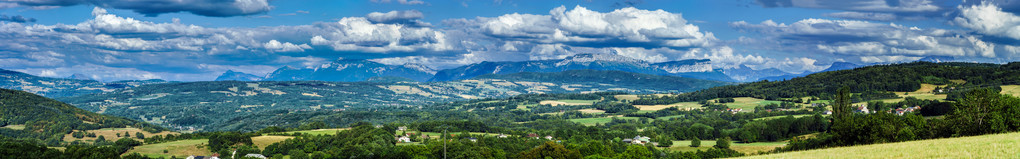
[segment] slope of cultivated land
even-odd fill
[[[747,158],[794,158],[798,159],[805,158],[852,158],[856,159],[865,158],[879,158],[883,159],[888,158],[1020,158],[1020,137],[1020,133],[1007,133],[1003,134],[999,134],[954,138],[926,140],[881,144],[844,147],[782,153],[777,154],[743,157]]]
[[[135,147],[123,154],[139,153],[146,156],[151,157],[163,157],[168,158],[171,156],[175,156],[178,158],[183,158],[191,155],[202,156],[207,156],[213,153],[206,149],[206,144],[208,143],[208,139],[196,139],[192,140],[187,140],[173,141],[164,143],[152,144],[148,144]],[[163,150],[167,150],[167,153],[163,153]]]

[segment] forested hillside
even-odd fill
[[[844,86],[849,87],[851,93],[892,91],[907,92],[919,89],[923,83],[942,85],[947,84],[954,80],[966,81],[965,85],[960,88],[987,87],[1020,83],[1020,63],[1015,62],[1003,65],[968,63],[943,63],[916,62],[912,63],[885,65],[878,65],[853,69],[818,73],[783,81],[763,81],[737,85],[717,87],[675,96],[645,99],[633,101],[637,104],[669,104],[679,102],[697,101],[723,97],[752,97],[764,99],[792,98],[813,96],[822,97],[830,97],[835,90]]]
[[[154,131],[163,129],[162,128],[142,122],[135,121],[124,118],[98,114],[80,109],[71,105],[30,93],[22,91],[4,89],[0,89],[0,128],[0,135],[5,137],[16,138],[39,139],[51,145],[57,145],[64,135],[72,132],[72,130],[89,130],[113,127],[121,127],[130,126]]]

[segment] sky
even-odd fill
[[[1020,59],[1020,1],[1010,0],[967,1],[925,0],[543,0],[200,0],[0,0],[0,68],[48,77],[64,77],[80,74],[102,81],[145,79],[160,79],[176,81],[209,81],[230,70],[263,76],[283,66],[313,67],[339,59],[365,59],[391,65],[418,63],[437,69],[445,69],[486,61],[515,61],[561,59],[578,53],[601,53],[616,54],[650,62],[662,62],[689,59],[711,59],[716,69],[734,68],[742,65],[757,69],[775,68],[792,73],[823,70],[836,61],[863,64],[910,62],[929,57],[967,62],[1005,63]]]

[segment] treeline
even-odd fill
[[[886,65],[879,65],[847,70],[824,72],[784,81],[762,81],[737,85],[716,87],[684,94],[651,98],[645,98],[633,101],[634,105],[646,105],[669,104],[680,102],[688,102],[727,97],[751,97],[769,100],[774,100],[782,98],[795,98],[812,96],[821,97],[831,97],[831,93],[840,87],[847,86],[851,93],[896,91],[903,92],[909,92],[919,89],[922,82],[929,82],[936,84],[943,84],[950,79],[961,79],[966,81],[968,85],[987,87],[1011,84],[1020,84],[1020,62],[1013,62],[1005,65],[966,63],[943,63],[915,62],[911,63]]]
[[[979,135],[994,133],[1014,132],[1020,130],[1020,106],[1020,98],[1001,94],[992,89],[977,89],[969,92],[957,101],[950,103],[953,109],[948,114],[944,115],[944,119],[936,118],[926,118],[913,114],[899,116],[881,111],[874,114],[865,114],[839,113],[844,111],[836,111],[833,124],[829,132],[820,134],[813,138],[792,140],[788,146],[777,150],[778,152],[832,147],[918,140]],[[833,109],[840,110],[847,110],[847,104],[836,104]],[[922,106],[922,110],[928,109]]]

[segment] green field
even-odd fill
[[[158,158],[163,157],[168,158],[171,156],[175,156],[179,158],[183,158],[191,155],[200,156],[208,156],[212,154],[210,151],[206,150],[205,146],[209,141],[206,139],[198,139],[194,140],[184,140],[168,142],[164,143],[152,144],[143,145],[135,147],[124,154],[129,154],[137,152],[146,156]],[[163,153],[163,150],[168,150],[168,153]]]
[[[666,116],[655,118],[658,119],[666,120],[674,118],[683,117],[683,115],[673,115],[671,116]]]
[[[739,152],[747,154],[755,154],[759,152],[771,151],[772,150],[779,147],[785,146],[788,142],[757,142],[753,143],[732,143],[730,148]],[[691,140],[682,140],[678,141],[673,141],[673,145],[667,148],[671,150],[682,151],[688,151],[707,150],[714,146],[716,141],[714,140],[701,140],[701,147],[689,147]]]
[[[1005,134],[999,134],[954,138],[926,140],[894,143],[880,144],[846,147],[831,148],[825,149],[791,152],[757,156],[749,156],[744,158],[852,158],[856,159],[865,158],[1020,158],[1020,137],[1020,133],[1007,133]]]
[[[1016,97],[1020,97],[1020,85],[1002,85],[1004,86],[1000,86],[1002,90],[1001,89],[1001,94],[1007,94],[1012,95]]]
[[[758,106],[772,104],[778,104],[782,102],[778,101],[774,101],[754,98],[748,97],[737,97],[739,98],[734,98],[736,102],[732,103],[724,103],[730,108],[736,108],[743,109],[743,112],[750,112],[754,111],[754,108]]]
[[[25,125],[6,125],[8,126],[0,127],[1,128],[6,128],[16,130],[24,130],[26,128]]]
[[[570,121],[589,126],[597,124],[603,124],[611,122],[613,117],[603,117],[599,118],[585,118],[573,119],[569,119]],[[617,118],[627,120],[635,120],[641,118],[639,117],[614,117]]]

